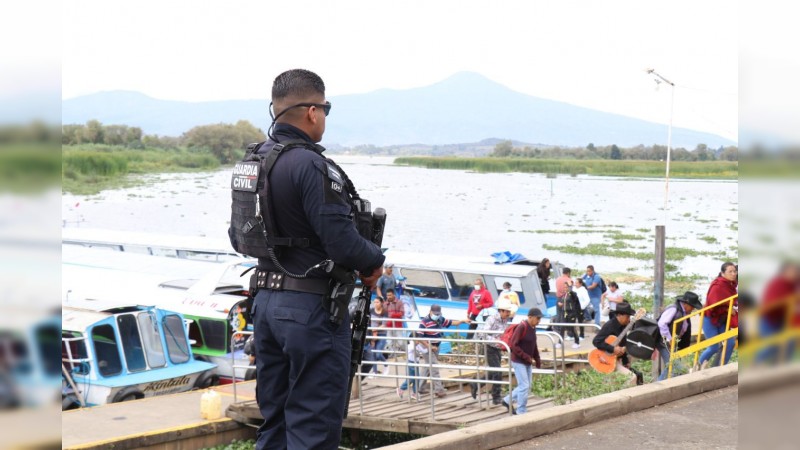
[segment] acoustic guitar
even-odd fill
[[[617,356],[612,353],[609,353],[600,349],[594,349],[589,354],[589,364],[597,371],[605,374],[609,374],[615,370],[617,361]],[[639,308],[636,312],[635,316],[631,318],[629,323],[618,336],[608,336],[605,342],[615,348],[621,340],[626,336],[633,326],[634,323],[644,317],[646,313],[645,308]]]

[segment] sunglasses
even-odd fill
[[[294,105],[289,108],[286,109],[288,109],[296,107],[313,107],[322,108],[326,117],[329,115],[332,106],[330,102],[327,100],[324,104],[310,103],[301,103]]]

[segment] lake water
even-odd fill
[[[666,224],[667,247],[680,247],[706,252],[722,252],[735,258],[738,254],[738,182],[732,181],[670,180],[669,209],[664,211],[665,186],[663,179],[655,180],[585,176],[548,178],[542,174],[485,174],[454,170],[426,169],[393,165],[391,157],[333,156],[353,181],[362,197],[387,210],[387,228],[383,246],[399,250],[467,255],[484,255],[507,250],[537,259],[546,257],[582,271],[587,264],[593,264],[600,274],[627,273],[653,277],[653,261],[595,255],[579,255],[544,249],[543,245],[574,245],[580,247],[593,243],[610,245],[614,240],[606,236],[610,230],[645,237],[637,240],[623,239],[635,252],[653,252],[655,226]],[[92,196],[62,195],[62,216],[65,226],[226,238],[230,211],[230,172],[228,168],[214,172],[191,174],[163,174],[146,176],[147,184],[141,187],[108,191]],[[708,284],[716,275],[722,261],[720,256],[698,256],[672,262],[683,275],[699,274],[698,289],[703,295]],[[650,285],[621,286],[637,290],[648,290]],[[571,229],[602,231],[598,232],[564,233]],[[563,233],[541,233],[534,230],[559,230]]]

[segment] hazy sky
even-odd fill
[[[738,104],[738,7],[734,1],[542,1],[395,1],[233,1],[161,0],[153,1],[65,0],[62,4],[62,98],[119,89],[139,91],[156,98],[192,101],[267,98],[275,75],[287,69],[301,67],[315,71],[325,80],[328,96],[367,92],[381,88],[404,89],[432,84],[460,71],[474,71],[522,93],[667,124],[670,116],[670,88],[660,87],[644,71],[650,66],[675,83],[674,125],[714,133],[736,140]]]

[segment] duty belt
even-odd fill
[[[273,272],[257,269],[256,270],[257,289],[267,289],[280,291],[285,290],[324,295],[330,290],[330,279],[308,278],[300,279],[290,277],[280,272]]]

